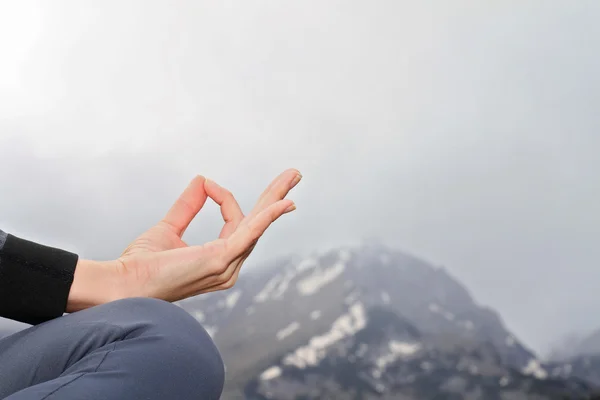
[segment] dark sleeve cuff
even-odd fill
[[[63,315],[65,311],[68,297],[73,280],[75,268],[78,261],[78,255],[61,249],[49,247],[20,238],[10,234],[5,235],[4,245],[0,247],[0,316],[14,320],[31,324],[37,324]]]

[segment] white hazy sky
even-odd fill
[[[288,252],[306,252],[355,242],[363,237],[380,236],[391,244],[446,267],[468,287],[478,301],[499,310],[511,330],[538,351],[566,333],[600,328],[600,77],[600,2],[535,0],[375,1],[308,0],[294,1],[52,1],[0,0],[0,210],[0,227],[15,234],[78,252],[85,258],[114,259],[130,240],[159,219],[195,174],[205,174],[232,190],[246,210],[274,176],[289,166],[302,170],[305,179],[293,194],[299,209],[277,222],[260,243],[248,266]],[[184,237],[190,244],[211,240],[220,229],[218,208],[209,205]]]

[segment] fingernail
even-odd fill
[[[290,188],[290,189],[295,187],[300,181],[302,179],[302,175],[300,174],[299,174],[295,176],[291,183]]]
[[[291,205],[287,208],[285,209],[284,213],[287,213],[295,210],[297,205],[293,204]]]

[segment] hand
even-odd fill
[[[197,175],[162,220],[131,243],[113,265],[114,271],[112,297],[115,299],[129,297],[154,297],[172,302],[203,293],[231,288],[237,281],[240,269],[243,263],[251,253],[259,239],[270,225],[282,215],[295,209],[294,203],[284,198],[302,177],[297,170],[291,169],[282,173],[267,187],[250,213],[244,216],[237,202],[231,193],[214,182]],[[225,222],[218,239],[200,246],[188,246],[182,239],[183,234],[193,219],[202,208],[208,197],[220,205],[223,218]]]
[[[301,176],[297,170],[291,169],[282,173],[267,187],[250,213],[245,217],[232,194],[215,183],[200,176],[196,176],[161,221],[132,242],[117,260],[103,262],[79,259],[67,301],[66,312],[74,312],[111,301],[131,297],[154,297],[172,302],[203,293],[231,288],[237,280],[242,264],[251,253],[257,242],[269,225],[282,215],[295,209],[294,202],[284,199],[287,194],[300,180]],[[225,224],[217,240],[198,246],[188,246],[182,239],[184,232],[209,197],[220,205]]]

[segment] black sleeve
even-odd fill
[[[68,297],[79,255],[67,251],[38,244],[6,233],[0,230],[0,317],[8,318],[14,320],[31,324],[37,324],[63,315],[65,311]]]

